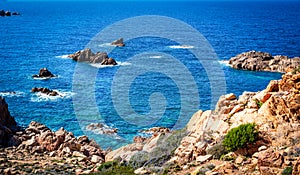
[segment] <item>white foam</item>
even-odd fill
[[[24,92],[17,91],[15,92],[0,92],[0,96],[5,97],[15,97],[13,96],[19,97],[24,95]]]
[[[232,66],[230,65],[228,60],[221,60],[217,62],[220,63],[222,65],[230,67]]]
[[[149,57],[151,58],[158,59],[162,58],[162,56],[156,55],[152,56]]]
[[[56,78],[58,78],[58,76],[54,76],[56,77],[41,77],[43,78],[37,77],[33,77],[33,79],[38,80],[46,80]]]
[[[194,48],[194,46],[186,45],[172,45],[174,46],[169,46],[169,48],[176,49],[190,49]]]
[[[103,135],[107,135],[115,137],[117,139],[122,139],[121,137],[117,135],[116,131],[114,131],[114,128],[107,125],[103,123],[91,123],[91,124],[86,126],[86,130],[93,132],[95,134]],[[100,125],[98,128],[97,125],[100,124]]]
[[[70,55],[61,55],[59,56],[55,56],[55,58],[69,59],[72,59],[68,57]]]
[[[97,46],[104,47],[115,47],[117,46],[110,44],[112,43],[104,43]]]
[[[104,68],[118,66],[128,66],[132,64],[128,62],[117,62],[117,65],[107,65],[95,64],[91,64],[91,66],[98,68]]]
[[[55,91],[59,94],[56,96],[50,96],[44,93],[38,92],[39,93],[34,93],[31,98],[31,101],[34,102],[51,101],[56,101],[60,99],[66,99],[70,98],[75,94],[71,92],[65,92],[57,90],[52,90]]]

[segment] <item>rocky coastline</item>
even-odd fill
[[[300,175],[300,67],[291,68],[297,65],[297,58],[289,64],[281,63],[284,68],[270,63],[278,58],[266,53],[252,51],[236,56],[232,60],[249,59],[262,60],[263,63],[274,67],[260,66],[251,68],[252,70],[265,71],[288,72],[282,75],[282,80],[272,80],[266,88],[259,92],[245,92],[238,97],[232,93],[221,96],[214,110],[204,111],[200,110],[194,114],[185,128],[181,130],[173,131],[167,128],[156,127],[142,132],[150,136],[137,136],[133,139],[133,143],[114,150],[104,150],[93,140],[85,136],[75,137],[73,133],[62,128],[57,131],[51,131],[46,125],[33,121],[25,128],[18,126],[15,120],[10,114],[5,98],[0,97],[0,174],[75,174],[106,173],[115,174],[119,171],[123,174],[189,174],[193,175],[200,174],[215,175],[228,174],[265,175],[285,174]],[[257,132],[257,137],[253,141],[233,151],[224,146],[224,140],[230,132],[243,124],[253,123]],[[93,53],[88,49],[71,55],[73,59],[92,63],[109,58],[106,53]],[[117,134],[117,128],[110,128],[100,123],[89,124],[86,129],[104,134]],[[46,88],[33,88],[31,92],[40,92],[48,95],[57,92]]]
[[[248,51],[250,52],[245,52],[240,54],[233,57],[229,60],[229,65],[236,69],[248,70],[253,71],[260,71],[279,72],[284,73],[290,71],[299,67],[300,65],[300,59],[299,57],[291,58],[284,56],[281,55],[273,56],[269,53],[265,52],[253,51]]]

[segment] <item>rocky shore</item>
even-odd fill
[[[14,119],[10,114],[8,110],[8,106],[4,98],[0,97],[0,174],[75,174],[90,173],[97,170],[97,169],[104,161],[104,156],[106,155],[106,151],[102,150],[98,144],[94,140],[90,140],[87,136],[75,137],[72,132],[68,132],[62,128],[55,132],[51,131],[48,127],[40,123],[32,121],[27,128],[18,127]]]
[[[221,96],[216,106],[215,110],[203,111],[198,111],[190,120],[185,129],[178,131],[156,130],[150,138],[144,138],[139,136],[134,139],[135,143],[120,148],[109,153],[105,156],[106,161],[120,161],[135,168],[135,174],[149,174],[153,173],[162,174],[206,174],[210,175],[223,174],[250,174],[275,175],[283,173],[297,175],[300,173],[300,86],[300,70],[296,69],[283,75],[281,80],[272,80],[265,90],[258,92],[244,92],[239,98],[232,94]],[[242,124],[247,124],[254,123],[258,132],[258,137],[254,142],[234,151],[227,150],[224,146],[223,141],[227,133]],[[235,140],[239,141],[240,137]]]
[[[284,73],[299,67],[300,65],[300,57],[290,58],[289,57],[280,55],[276,56],[272,56],[270,53],[254,51],[249,51],[251,52],[245,52],[233,57],[229,60],[229,63],[233,68],[238,69],[256,71],[261,71],[280,72]]]
[[[189,174],[194,175],[198,174],[217,175],[227,174],[266,175],[288,174],[295,175],[300,175],[300,67],[295,68],[275,69],[289,71],[282,75],[282,80],[272,80],[266,88],[259,92],[245,92],[238,97],[233,93],[221,96],[214,110],[199,111],[194,114],[185,128],[181,130],[173,131],[167,128],[156,127],[141,132],[143,136],[139,135],[133,139],[133,143],[112,151],[102,149],[97,143],[86,136],[76,137],[71,133],[62,128],[55,132],[44,125],[33,121],[25,128],[19,127],[9,111],[8,106],[4,98],[0,97],[0,174],[87,174],[92,173],[105,174],[172,174],[176,175]],[[117,134],[117,128],[112,128],[100,123],[94,123],[87,126],[87,130],[104,134]],[[272,56],[265,53],[250,52],[241,55],[250,55],[254,58],[265,60],[274,60]],[[33,92],[52,92],[46,88],[34,88]],[[248,129],[242,130],[242,126],[253,126],[252,130]],[[227,139],[231,138],[229,145],[234,145],[229,148]],[[84,55],[90,55],[87,50]],[[235,132],[237,136],[229,134]]]

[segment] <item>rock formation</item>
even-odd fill
[[[32,91],[30,92],[35,93],[39,92],[50,96],[57,96],[60,94],[58,92],[47,88],[39,88],[35,87],[30,90]]]
[[[8,109],[8,105],[3,97],[0,96],[0,147],[3,146],[12,146],[18,144],[19,141],[14,137],[14,133],[17,128],[17,125],[15,120],[14,117],[11,116],[9,111]]]
[[[179,131],[173,131],[166,133],[153,134],[151,138],[145,138],[138,136],[134,138],[134,143],[115,150],[106,155],[106,160],[120,160],[133,166],[137,169],[136,173],[142,173],[157,172],[157,166],[163,167],[170,174],[183,174],[187,172],[194,174],[200,173],[207,174],[261,174],[265,175],[274,174],[280,174],[284,171],[293,171],[293,175],[298,175],[300,170],[299,166],[300,144],[300,71],[298,70],[282,75],[282,80],[275,80],[271,81],[265,90],[258,92],[245,92],[239,97],[233,94],[228,94],[220,97],[215,110],[203,111],[199,111],[193,115],[186,127],[184,132],[180,131],[182,133],[181,137],[175,137],[180,140],[175,144],[174,139],[170,139],[172,135]],[[228,152],[222,145],[222,141],[229,130],[245,123],[255,123],[259,132],[259,137],[254,143],[249,145],[234,152]],[[161,145],[161,138],[169,138],[163,141],[164,145],[168,149],[164,149]],[[158,156],[155,160],[150,157],[154,155]],[[170,155],[167,150],[169,149],[173,153]],[[154,160],[161,163],[153,163]],[[149,161],[141,161],[145,159]]]
[[[51,73],[47,68],[42,68],[39,70],[39,74],[34,75],[31,77],[36,78],[48,78],[57,77]]]
[[[100,52],[94,53],[90,50],[92,49],[84,49],[86,50],[77,51],[76,53],[68,55],[69,58],[71,58],[76,61],[81,62],[88,62],[93,64],[97,63],[101,63],[103,65],[117,65],[117,63],[113,58],[109,58],[106,52]]]
[[[37,122],[32,121],[26,129],[18,127],[14,119],[8,110],[8,106],[4,98],[0,97],[0,173],[1,174],[73,174],[90,173],[97,170],[97,168],[104,162],[104,158],[106,151],[102,150],[98,144],[93,140],[91,140],[86,136],[75,137],[72,132],[68,132],[63,128],[62,128],[55,132],[51,131],[48,127]],[[13,147],[6,147],[8,146],[15,146]]]
[[[269,53],[253,51],[249,51],[251,52],[245,52],[236,56],[231,58],[229,61],[229,63],[233,68],[238,69],[256,71],[263,71],[280,72],[284,73],[292,70],[299,67],[300,65],[300,57],[290,58],[286,56],[274,56],[274,57]]]
[[[124,47],[125,45],[123,41],[123,38],[119,38],[121,39],[116,40],[111,43],[111,45],[114,45],[120,47]]]
[[[18,12],[12,12],[8,11],[0,10],[0,16],[4,17],[5,16],[19,15],[21,14]]]

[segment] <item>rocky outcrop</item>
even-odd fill
[[[120,47],[124,47],[125,45],[123,41],[123,38],[121,38],[119,39],[114,41],[110,44],[112,45]]]
[[[47,68],[42,68],[39,70],[39,74],[34,75],[31,77],[36,78],[50,78],[57,77],[51,73]]]
[[[35,93],[39,92],[45,94],[49,96],[59,96],[60,94],[56,91],[46,88],[41,88],[35,87],[30,90],[32,91],[30,92]]]
[[[9,111],[8,109],[8,105],[3,97],[0,96],[0,147],[2,146],[6,147],[7,146],[13,146],[18,144],[19,142],[19,140],[13,135],[15,132],[17,128],[17,125],[15,120],[14,117],[11,116]]]
[[[4,17],[5,16],[19,15],[21,14],[18,12],[12,12],[8,11],[0,10],[0,16]]]
[[[282,72],[284,73],[292,70],[299,67],[300,65],[300,57],[290,58],[286,56],[273,56],[269,53],[263,52],[251,51],[249,52],[245,52],[236,56],[231,58],[229,61],[229,63],[233,68],[238,69],[256,71],[265,71],[278,72]]]
[[[292,168],[295,175],[299,172],[300,138],[300,71],[287,72],[282,76],[282,80],[274,80],[269,83],[265,90],[258,92],[245,92],[238,97],[233,94],[229,94],[221,96],[216,106],[215,110],[203,111],[199,111],[193,115],[181,136],[174,139],[174,134],[179,131],[169,131],[163,134],[154,134],[149,138],[138,136],[134,138],[134,143],[113,151],[106,155],[106,160],[120,160],[134,166],[138,173],[147,173],[152,172],[151,167],[157,171],[157,166],[166,168],[169,174],[184,174],[190,171],[192,175],[200,172],[204,174],[273,174],[281,174],[284,170],[288,171]],[[255,123],[259,132],[259,137],[255,142],[233,152],[228,152],[222,145],[222,140],[229,130],[245,123]],[[163,129],[151,129],[148,131],[168,131]],[[160,163],[153,163],[152,155],[156,155],[155,161]],[[171,150],[171,155],[166,153]],[[161,138],[167,138],[160,142]],[[197,166],[196,170],[193,166]]]
[[[92,131],[97,134],[101,134],[114,135],[117,133],[118,129],[116,128],[112,128],[104,124],[100,123],[92,123],[87,126],[86,127],[87,130]]]
[[[117,63],[113,58],[109,58],[106,52],[100,52],[94,53],[90,50],[92,49],[84,49],[86,50],[77,51],[76,53],[68,55],[69,58],[71,58],[76,61],[81,62],[88,62],[93,64],[100,63],[103,65],[117,65]]]

